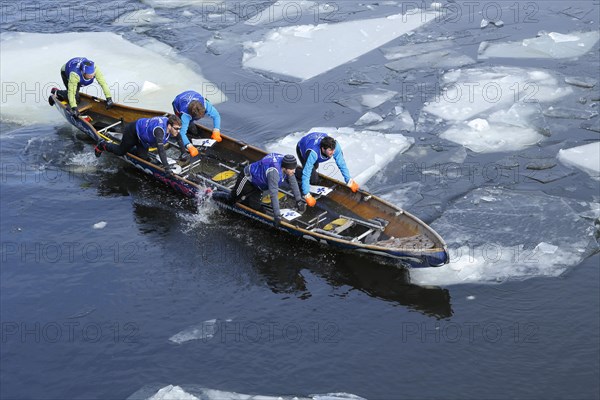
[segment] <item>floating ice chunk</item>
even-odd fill
[[[29,33],[5,33],[1,34],[2,60],[0,64],[0,76],[4,98],[1,116],[3,120],[18,120],[27,123],[45,122],[63,120],[54,108],[48,106],[47,99],[53,86],[63,87],[58,71],[63,64],[75,55],[87,56],[93,59],[102,70],[113,95],[114,101],[133,106],[161,110],[171,110],[171,100],[180,92],[192,88],[201,92],[216,105],[225,99],[217,87],[193,70],[194,65],[185,66],[179,57],[176,62],[169,59],[170,55],[158,54],[145,46],[174,53],[173,49],[167,45],[156,46],[157,40],[147,40],[144,47],[136,45],[113,33],[99,32],[84,32],[51,34]],[[104,96],[99,86],[95,83],[82,89],[83,92],[103,98]],[[145,82],[152,82],[161,88],[156,91],[142,91]],[[40,59],[44,60],[44,65],[55,66],[41,69],[37,68]],[[17,64],[6,60],[20,60]],[[36,93],[24,95],[28,90]],[[177,76],[178,80],[173,80],[171,76]],[[24,115],[28,120],[22,121]]]
[[[413,119],[410,113],[406,110],[401,107],[395,107],[394,111],[396,116],[397,116],[396,120],[395,129],[402,131],[411,132],[415,130],[415,124]]]
[[[161,388],[160,385],[147,385],[137,391],[128,398],[128,400],[221,400],[225,399],[230,400],[367,400],[362,397],[349,393],[340,392],[336,393],[312,394],[307,397],[290,395],[282,396],[274,396],[255,394],[247,394],[224,391],[216,389],[206,388],[199,385],[191,385],[188,384],[179,386],[169,385]]]
[[[426,68],[443,69],[457,68],[476,63],[472,58],[451,50],[444,50],[423,54],[417,55],[385,64],[386,67],[392,70],[400,72],[409,71],[409,70]]]
[[[534,249],[534,251],[538,251],[541,252],[548,254],[553,254],[557,251],[559,247],[545,242],[540,242]]]
[[[210,339],[215,335],[218,330],[217,319],[211,319],[213,320],[208,320],[196,325],[191,326],[176,334],[169,338],[169,341],[179,344],[189,341],[194,340],[206,340]]]
[[[216,6],[225,0],[140,0],[144,3],[154,8],[171,8],[200,6],[204,6],[216,8]]]
[[[584,119],[586,120],[598,116],[598,111],[576,109],[565,107],[558,107],[550,106],[543,112],[545,116],[556,118],[575,119]]]
[[[361,104],[368,108],[373,108],[377,107],[386,102],[392,99],[397,93],[396,91],[392,91],[383,89],[378,89],[374,92],[361,95]]]
[[[579,41],[581,39],[577,36],[573,35],[567,35],[555,32],[551,32],[547,35],[556,43],[573,42]]]
[[[598,250],[598,244],[590,238],[592,222],[579,216],[581,212],[589,208],[590,204],[583,204],[560,197],[550,196],[540,192],[519,192],[505,189],[479,188],[461,198],[444,212],[442,216],[430,225],[445,238],[450,249],[450,264],[439,268],[415,269],[411,271],[411,281],[418,284],[448,285],[470,282],[494,282],[538,276],[558,276],[568,268],[577,265],[584,259]],[[497,198],[493,204],[480,205],[476,200],[489,196]]]
[[[390,41],[435,19],[438,13],[412,10],[404,14],[399,14],[381,18],[344,22],[333,24],[306,25],[278,28],[269,32],[261,42],[246,42],[243,63],[245,67],[294,77],[305,80],[321,74],[348,62]]]
[[[359,126],[372,124],[374,123],[383,121],[383,118],[378,114],[374,112],[370,111],[360,117],[360,119],[354,124]]]
[[[493,25],[497,27],[501,27],[504,26],[504,22],[501,20],[494,21],[490,21],[486,19],[482,19],[481,23],[480,24],[480,28],[485,28],[490,25]]]
[[[484,153],[510,151],[520,150],[528,146],[535,144],[543,139],[543,135],[539,134],[536,130],[526,127],[522,127],[500,122],[491,122],[482,118],[478,118],[467,122],[460,122],[455,124],[439,136],[442,138],[460,144],[477,153]]]
[[[397,155],[404,152],[414,143],[414,139],[405,137],[400,134],[384,134],[372,131],[359,131],[349,128],[314,127],[308,132],[298,132],[291,134],[276,142],[266,145],[268,152],[276,152],[284,154],[295,154],[296,145],[301,138],[310,132],[324,132],[333,137],[339,142],[344,153],[346,163],[353,178],[361,185],[365,183]],[[321,164],[319,168],[320,173],[341,181],[343,178],[333,159]]]
[[[108,222],[102,221],[99,222],[93,225],[93,228],[96,229],[102,229],[106,227],[107,223]]]
[[[566,35],[555,32],[548,33],[542,32],[537,38],[525,39],[521,42],[491,43],[484,42],[480,45],[478,59],[485,59],[494,57],[517,58],[554,58],[558,59],[579,57],[592,49],[600,38],[600,33],[596,30],[588,32],[574,32]]]
[[[327,12],[328,8],[326,4],[320,5],[315,1],[297,0],[277,0],[269,7],[258,12],[245,21],[245,24],[254,26],[259,25],[263,25],[279,21],[284,19],[287,21],[296,21],[299,19],[309,11],[316,13],[319,12]]]
[[[569,84],[580,87],[587,88],[592,88],[596,85],[598,81],[596,79],[589,77],[565,77],[564,81]]]
[[[314,400],[367,400],[364,398],[353,394],[345,393],[330,393],[326,394],[314,394],[310,396]]]
[[[407,45],[390,47],[381,49],[386,59],[391,60],[395,60],[401,58],[409,57],[421,54],[435,52],[435,51],[446,50],[457,47],[456,43],[450,40],[441,40],[430,42],[409,44]]]
[[[142,85],[141,93],[149,93],[154,92],[160,90],[160,86],[152,82],[146,81],[144,81]]]
[[[118,17],[113,23],[113,25],[120,26],[140,26],[154,24],[163,24],[170,23],[172,20],[168,18],[157,15],[155,9],[145,9],[131,12]]]
[[[162,388],[154,395],[147,400],[200,400],[199,398],[187,392],[178,386],[169,385]]]
[[[563,164],[581,169],[595,179],[600,181],[600,141],[568,149],[561,149],[558,153],[558,158]]]
[[[573,88],[561,87],[555,77],[546,71],[525,69],[512,67],[494,67],[492,68],[476,68],[452,71],[444,74],[442,81],[444,85],[443,92],[424,107],[424,111],[445,119],[463,121],[489,110],[508,108],[518,101],[531,102],[550,102],[571,93]]]

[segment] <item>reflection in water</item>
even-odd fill
[[[412,308],[425,314],[441,318],[449,318],[453,313],[450,301],[449,290],[434,286],[421,286],[410,283],[410,270],[405,268],[395,268],[391,266],[377,263],[375,260],[362,256],[342,254],[340,258],[339,269],[346,283],[362,291],[371,296]]]
[[[311,296],[302,273],[303,269],[323,278],[331,285],[335,287],[349,286],[365,293],[372,297],[407,307],[437,318],[449,318],[452,313],[449,290],[433,286],[421,286],[410,283],[410,270],[403,267],[383,264],[372,258],[357,254],[332,251],[323,247],[294,238],[289,238],[279,234],[274,234],[265,230],[263,234],[255,231],[255,235],[263,236],[264,240],[260,246],[253,245],[253,264],[273,292],[295,294],[300,298],[307,298]]]

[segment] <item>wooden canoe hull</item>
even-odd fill
[[[321,185],[331,189],[331,193],[317,202],[317,206],[310,208],[299,219],[288,221],[284,220],[277,229],[307,240],[342,250],[396,259],[413,267],[434,267],[448,263],[448,251],[443,239],[425,223],[411,214],[363,190],[354,193],[341,182],[321,175]],[[215,168],[224,168],[238,172],[243,166],[260,159],[268,153],[263,150],[222,134],[223,141],[202,152],[200,156],[183,166],[181,173],[167,176],[156,156],[154,160],[143,159],[130,152],[120,158],[184,196],[206,198],[208,193],[214,193],[213,199],[217,205],[272,227],[274,219],[267,208],[258,210],[242,203],[230,204],[226,199],[231,187],[213,179]],[[165,112],[141,109],[117,104],[108,111],[103,100],[81,94],[80,108],[83,117],[76,118],[70,113],[64,102],[60,102],[55,95],[51,96],[54,105],[67,121],[95,141],[102,139],[118,141],[118,131],[124,124],[142,118],[167,115]],[[212,130],[196,124],[203,138],[209,138]],[[180,151],[173,142],[170,151]],[[112,125],[119,125],[111,131]]]

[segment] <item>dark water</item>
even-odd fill
[[[509,398],[590,399],[600,397],[600,256],[594,251],[561,274],[535,274],[516,278],[490,284],[489,279],[458,285],[420,286],[412,282],[409,270],[342,253],[273,233],[259,225],[176,196],[123,164],[114,165],[109,156],[95,161],[90,143],[65,124],[17,125],[0,122],[2,268],[0,272],[1,349],[0,392],[2,399],[124,399],[144,386],[195,385],[224,391],[275,396],[339,392],[352,393],[370,399],[502,399]],[[146,35],[162,40],[198,63],[209,80],[228,83],[270,82],[270,78],[241,68],[240,50],[227,48],[217,55],[202,45],[217,32],[234,42],[258,29],[236,23],[236,9],[231,2],[225,19],[204,18],[209,9],[191,8],[192,16],[172,25],[152,25],[144,34],[131,33],[131,27],[115,27],[109,11],[92,20],[73,20],[65,26],[3,8],[2,31],[52,32],[113,30],[128,36]],[[261,146],[276,138],[314,126],[351,126],[361,114],[323,98],[305,97],[296,103],[264,97],[254,104],[229,94],[231,100],[219,106],[226,130]],[[569,5],[557,2],[515,2],[519,10],[538,10],[536,23],[505,16],[505,27],[491,31],[478,28],[481,15],[426,27],[419,37],[452,35],[461,39],[466,53],[475,56],[480,39],[533,37],[538,30],[567,32],[583,25],[597,30],[599,2],[582,2]],[[581,171],[571,170],[560,179],[547,183],[530,179],[428,183],[410,211],[432,223],[473,189],[485,187],[545,193],[579,202],[599,202],[599,184]],[[307,94],[311,85],[335,83],[336,99],[380,87],[398,90],[405,77],[384,68],[382,55],[377,50],[301,85]],[[553,133],[544,143],[514,155],[528,158],[536,151],[556,153],[563,143],[582,144],[598,139],[599,134],[579,128],[580,120],[549,120]],[[588,55],[574,61],[502,60],[503,64],[534,67],[598,77],[598,45]],[[398,6],[339,1],[338,12],[329,19],[350,20],[398,13]],[[397,158],[368,184],[372,191],[383,195],[407,183],[401,171],[410,155]],[[136,2],[78,3],[122,13],[147,7]],[[422,131],[413,137],[427,136],[414,147],[440,146],[442,154],[460,147]],[[468,162],[490,163],[505,159],[509,154],[469,154]],[[196,326],[196,339],[176,344],[170,337]],[[415,97],[403,105],[416,116],[424,104]],[[438,71],[414,72],[415,78],[435,82]],[[182,9],[156,9],[159,15],[181,18]],[[499,5],[508,10],[514,4],[487,2],[476,7]],[[368,83],[348,84],[359,76]],[[523,227],[540,218],[533,214]],[[487,65],[501,64],[498,60],[486,60]],[[400,38],[389,45],[405,44]],[[452,234],[445,240],[457,244]]]

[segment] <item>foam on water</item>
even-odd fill
[[[2,119],[29,124],[38,122],[61,121],[61,116],[46,103],[52,87],[64,87],[60,75],[60,67],[73,56],[86,56],[94,60],[102,71],[112,92],[113,100],[130,106],[170,111],[172,99],[179,93],[192,88],[205,94],[213,103],[217,104],[226,99],[217,87],[196,72],[197,66],[183,64],[180,57],[175,61],[168,59],[175,54],[171,47],[152,39],[147,39],[141,47],[126,40],[117,34],[104,32],[79,32],[55,34],[23,33],[1,33],[2,56],[0,62],[0,77],[3,90]],[[95,83],[82,89],[82,92],[105,98],[99,85]],[[43,59],[48,68],[39,68],[39,59]],[[177,80],[170,79],[177,75]]]
[[[411,280],[418,284],[448,285],[475,282],[490,283],[514,279],[523,279],[536,276],[558,276],[570,267],[577,265],[585,258],[597,251],[599,246],[595,238],[595,227],[586,215],[598,208],[591,204],[584,204],[538,192],[517,192],[506,189],[480,188],[471,192],[458,201],[431,225],[446,241],[450,249],[450,264],[439,268],[418,269],[411,271]]]
[[[268,151],[296,155],[296,145],[301,138],[311,132],[323,132],[335,138],[340,144],[344,153],[344,157],[352,177],[361,185],[365,183],[382,168],[395,158],[399,154],[407,150],[414,142],[414,138],[408,138],[400,134],[385,134],[373,131],[361,131],[350,128],[316,127],[306,132],[296,132],[266,146]],[[333,159],[321,164],[319,168],[320,173],[343,182],[343,178]]]

